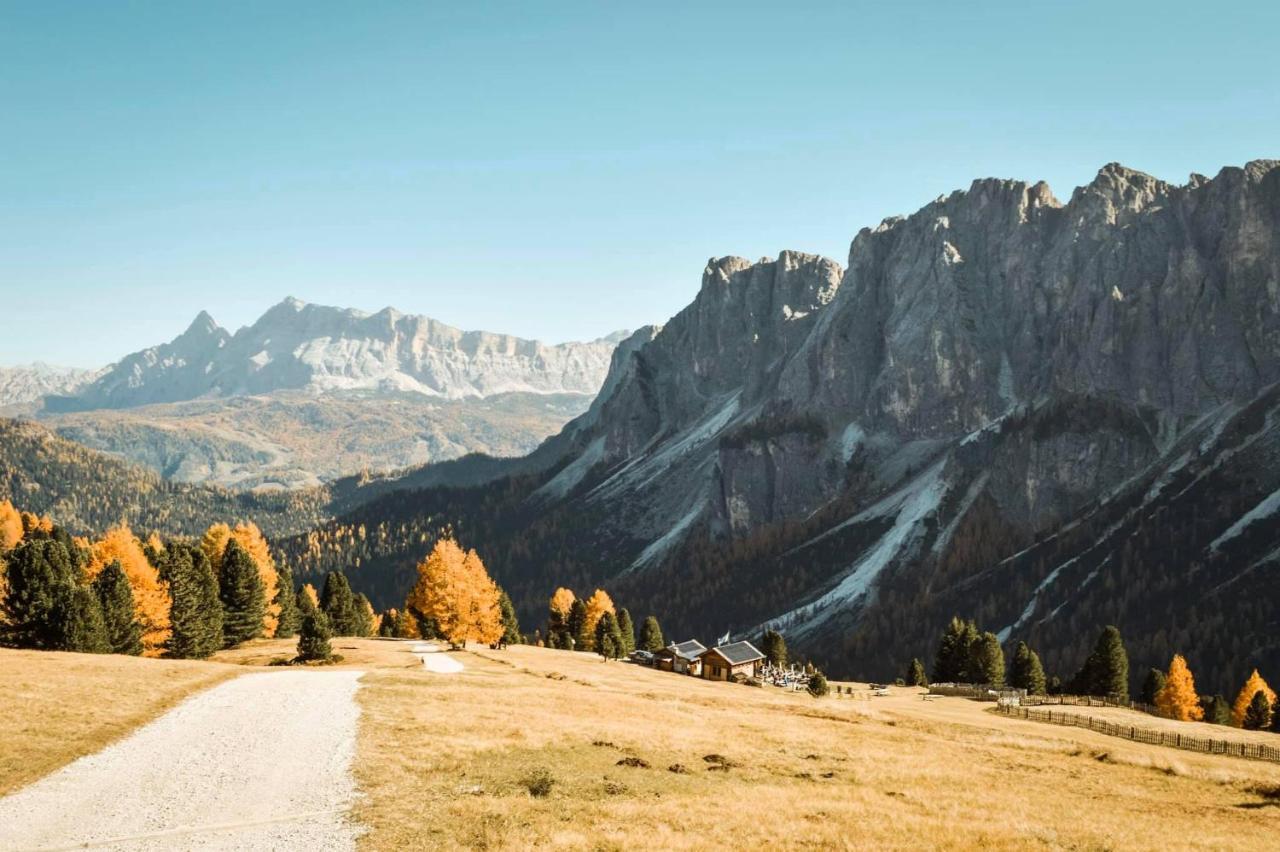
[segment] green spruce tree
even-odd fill
[[[622,651],[622,656],[629,656],[636,648],[636,640],[634,624],[628,609],[624,608],[619,610],[617,620],[623,646]]]
[[[368,637],[372,635],[374,630],[374,620],[372,604],[363,593],[356,593],[353,598],[353,604],[355,616],[354,622],[355,630],[354,635],[360,637]]]
[[[518,644],[522,641],[522,636],[516,610],[510,598],[505,590],[500,590],[499,603],[503,632],[501,643],[505,645]]]
[[[291,638],[297,635],[301,622],[301,614],[297,605],[297,599],[291,572],[287,566],[281,565],[277,567],[277,593],[274,601],[280,609],[276,631],[274,638]]]
[[[6,578],[8,592],[4,600],[4,618],[0,618],[0,636],[6,644],[18,647],[55,650],[63,647],[65,636],[63,622],[68,615],[70,592],[79,582],[80,572],[63,543],[53,538],[36,538],[26,540],[6,554]]]
[[[596,625],[594,638],[596,651],[607,660],[621,658],[623,649],[623,641],[617,620],[613,613],[606,611],[601,616]]]
[[[980,636],[973,621],[965,621],[956,616],[950,621],[941,638],[935,660],[932,681],[936,683],[963,683],[972,682],[977,679],[970,673],[970,664],[972,660],[972,649]]]
[[[787,666],[788,652],[784,637],[776,630],[771,628],[764,631],[761,638],[759,650],[770,664],[777,667],[783,667]]]
[[[358,636],[358,621],[353,594],[348,581],[341,571],[330,571],[326,576],[320,596],[320,609],[326,614],[333,636]]]
[[[142,654],[142,624],[137,620],[132,591],[126,575],[119,561],[113,561],[100,571],[93,583],[93,589],[98,599],[108,649],[113,653],[137,656]]]
[[[227,543],[222,562],[222,581],[220,592],[223,614],[223,646],[229,648],[261,635],[265,606],[265,591],[255,561],[233,538]]]
[[[582,650],[590,647],[590,640],[587,634],[587,615],[585,602],[576,598],[571,606],[566,625],[568,635],[574,640],[573,647],[577,650]]]
[[[913,658],[909,664],[905,680],[906,686],[925,687],[929,685],[928,680],[923,663],[917,658]]]
[[[1015,688],[1024,690],[1031,695],[1045,695],[1047,688],[1045,674],[1040,660],[1037,654],[1027,646],[1025,642],[1019,641],[1016,646],[1013,661],[1010,668],[1010,685]]]
[[[1100,636],[1093,651],[1073,680],[1072,689],[1080,694],[1107,697],[1120,702],[1127,702],[1129,692],[1128,684],[1129,668],[1127,653],[1119,630],[1114,626],[1107,626]]]
[[[1256,730],[1261,731],[1269,729],[1272,724],[1272,706],[1265,691],[1259,690],[1254,695],[1249,704],[1244,716],[1242,727],[1247,730]]]
[[[299,624],[299,630],[301,627],[302,620],[306,615],[312,614],[317,611],[317,607],[308,594],[300,587],[295,594],[295,601],[298,612]]]
[[[824,697],[829,694],[830,689],[825,675],[819,671],[814,671],[811,675],[807,686],[807,690],[810,695],[816,698]]]
[[[62,587],[58,593],[58,600],[54,608],[54,620],[58,625],[61,635],[58,645],[59,650],[87,653],[111,653],[104,622],[101,605],[98,598],[89,586],[76,585],[71,587]]]
[[[1166,678],[1164,671],[1156,668],[1150,668],[1144,679],[1140,697],[1142,703],[1149,705],[1154,705],[1156,696],[1164,686]]]
[[[297,659],[304,662],[327,661],[333,656],[330,641],[332,634],[328,620],[323,611],[317,610],[303,616],[297,648]]]
[[[974,682],[999,687],[1004,686],[1005,676],[1005,662],[1002,647],[996,634],[989,632],[982,632],[972,646],[972,657],[968,668],[970,676]]]
[[[656,652],[662,650],[665,646],[665,640],[660,625],[655,615],[649,615],[642,623],[638,639],[638,648],[650,652]]]

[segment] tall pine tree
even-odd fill
[[[777,667],[783,667],[787,666],[788,652],[784,637],[776,630],[771,628],[765,630],[762,635],[759,650],[770,664]]]
[[[956,616],[950,621],[941,638],[935,660],[932,680],[936,683],[961,683],[970,682],[976,679],[970,671],[970,665],[972,661],[972,650],[979,637],[977,628],[973,621],[965,621]]]
[[[607,660],[621,658],[623,649],[623,641],[617,620],[612,612],[606,611],[601,614],[595,626],[594,647],[597,652]]]
[[[234,538],[227,542],[222,561],[220,597],[223,611],[223,646],[230,648],[256,637],[261,634],[266,603],[265,592],[257,564]]]
[[[1073,681],[1072,689],[1080,694],[1108,697],[1120,702],[1128,702],[1129,690],[1129,665],[1127,653],[1119,629],[1114,626],[1107,626],[1100,636],[1093,651]]]
[[[277,592],[275,602],[279,609],[275,638],[291,638],[297,635],[301,622],[301,613],[298,608],[297,599],[291,572],[287,566],[281,565],[277,567]]]
[[[1141,691],[1141,702],[1150,705],[1155,705],[1155,698],[1163,687],[1165,682],[1165,674],[1162,670],[1155,668],[1150,668],[1144,679]]]
[[[308,613],[303,617],[297,649],[297,659],[304,662],[315,661],[325,661],[331,658],[332,652],[330,641],[332,634],[328,620],[322,611],[318,610]]]
[[[352,635],[360,637],[368,637],[373,635],[376,615],[371,603],[363,593],[358,593],[353,596],[353,607],[355,615],[355,630]]]
[[[1181,721],[1198,721],[1204,717],[1195,688],[1194,678],[1184,658],[1176,653],[1172,659],[1164,685],[1156,697],[1156,704],[1159,714],[1164,717]]]
[[[4,618],[0,620],[0,627],[5,643],[19,647],[42,649],[60,649],[64,643],[63,623],[68,614],[70,591],[78,583],[80,571],[62,542],[52,538],[36,538],[23,542],[6,554],[6,578],[8,589],[4,602]]]
[[[138,656],[143,653],[142,634],[142,624],[137,620],[131,585],[119,561],[113,561],[100,572],[93,582],[93,589],[99,601],[105,637],[109,650],[113,653]]]
[[[172,600],[171,613],[172,632],[166,643],[166,656],[178,658],[205,659],[223,647],[223,605],[220,599],[219,586],[211,564],[203,550],[195,545],[171,542],[165,549],[161,567],[162,575],[168,583]]]
[[[513,603],[505,590],[500,590],[499,603],[503,632],[501,642],[508,645],[520,643],[522,639],[518,618]]]
[[[1242,727],[1247,730],[1266,730],[1272,726],[1272,703],[1269,699],[1266,692],[1259,690],[1254,693],[1242,721]]]
[[[917,658],[913,658],[908,667],[905,680],[906,686],[925,687],[929,685],[928,680],[923,663]]]
[[[653,615],[649,615],[642,624],[638,639],[638,648],[650,652],[656,652],[662,650],[665,646],[665,640],[658,619]]]
[[[1047,686],[1045,676],[1041,662],[1037,654],[1027,646],[1025,642],[1019,641],[1016,647],[1010,673],[1010,685],[1016,688],[1026,690],[1029,695],[1045,695]]]
[[[617,617],[618,625],[623,645],[622,652],[622,656],[629,656],[636,648],[636,640],[634,623],[630,614],[627,608],[621,608],[618,612]]]
[[[1005,664],[1002,646],[994,633],[982,632],[971,646],[971,660],[967,670],[974,682],[1000,687],[1004,685],[1005,677]]]
[[[333,636],[359,636],[359,616],[356,610],[354,597],[348,581],[341,571],[330,571],[326,576],[320,596],[320,609],[326,614]]]
[[[571,605],[566,624],[566,634],[573,639],[573,648],[580,651],[590,648],[592,644],[592,637],[587,637],[587,610],[585,602],[580,599],[575,599]]]
[[[54,608],[54,616],[61,634],[58,644],[59,650],[87,653],[111,653],[111,648],[108,641],[99,599],[90,587],[81,585],[61,588],[58,593],[58,600]]]

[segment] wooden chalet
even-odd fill
[[[708,649],[695,639],[680,643],[674,643],[655,653],[654,658],[654,665],[661,670],[698,676],[702,673],[702,663],[701,658]]]
[[[753,677],[759,676],[766,657],[748,641],[739,641],[710,649],[703,652],[700,659],[702,664],[701,676],[706,679],[725,681],[733,680],[736,676]]]

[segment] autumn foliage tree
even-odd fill
[[[1263,692],[1269,704],[1273,705],[1276,701],[1276,694],[1262,677],[1256,668],[1254,669],[1237,695],[1232,707],[1231,723],[1236,727],[1242,727],[1250,704],[1255,694],[1259,692]]]
[[[587,600],[585,605],[586,611],[582,634],[587,640],[586,647],[580,647],[576,650],[594,650],[596,626],[606,612],[616,617],[616,610],[613,602],[609,595],[602,589],[596,589],[592,596]]]
[[[1172,659],[1164,685],[1157,694],[1155,703],[1160,716],[1181,721],[1200,721],[1203,717],[1203,711],[1196,693],[1193,676],[1183,657],[1176,653]]]
[[[0,501],[0,553],[14,548],[23,539],[24,531],[21,513],[8,501]]]
[[[110,564],[117,561],[128,580],[138,621],[141,625],[143,652],[146,656],[160,656],[170,635],[170,610],[171,602],[168,584],[161,579],[158,571],[148,560],[141,543],[127,525],[121,525],[110,530],[99,540],[90,544],[88,561],[84,568],[85,580],[91,582]]]
[[[569,623],[570,613],[576,600],[575,594],[568,588],[561,587],[556,589],[549,602],[549,609],[547,639],[548,646],[558,648],[566,648],[570,646],[567,639],[570,634]]]
[[[490,578],[482,561],[474,550],[466,552],[450,537],[443,537],[437,541],[431,552],[417,567],[418,579],[406,600],[405,609],[419,613],[434,623],[442,636],[452,644],[465,646],[467,640],[493,644],[502,636],[503,628],[499,603],[499,590]]]

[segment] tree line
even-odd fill
[[[143,541],[124,523],[93,540],[72,536],[49,518],[18,510],[5,500],[0,503],[0,644],[24,648],[201,659],[256,638],[292,638],[309,618],[336,635],[371,636],[379,626],[366,597],[353,593],[342,572],[327,574],[320,596],[310,584],[296,590],[288,567],[275,562],[265,538],[254,524],[214,524],[198,539],[161,539],[153,534]]]
[[[983,684],[997,689],[1007,685],[1032,695],[1067,694],[1104,697],[1119,703],[1130,703],[1130,670],[1128,652],[1118,627],[1105,626],[1081,668],[1065,682],[1058,676],[1046,677],[1039,655],[1023,641],[1017,642],[1007,673],[1003,647],[995,633],[980,631],[974,621],[954,617],[943,631],[935,657],[932,681]],[[1280,707],[1275,693],[1255,668],[1230,703],[1223,695],[1201,696],[1196,692],[1194,676],[1183,655],[1174,653],[1167,670],[1151,668],[1144,676],[1138,699],[1162,717],[1183,721],[1203,721],[1248,729],[1280,731]],[[927,686],[929,682],[922,661],[911,659],[904,680],[908,685]]]

